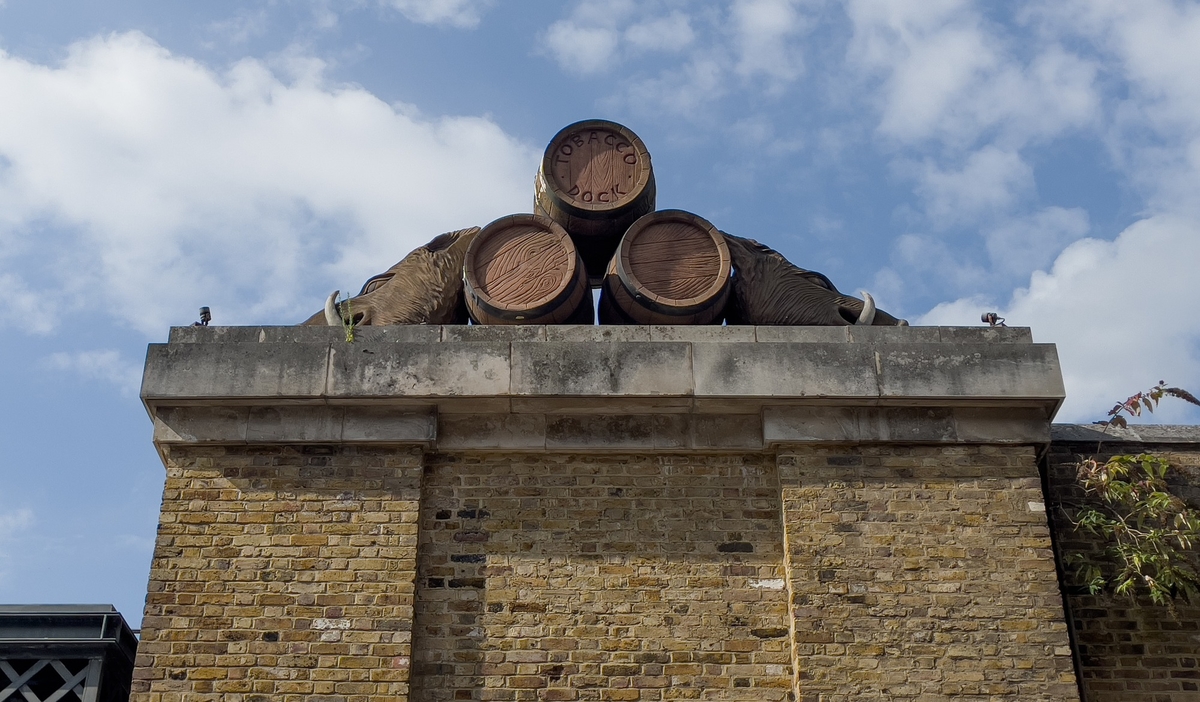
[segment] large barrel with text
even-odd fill
[[[708,221],[694,214],[679,210],[663,210],[643,216],[628,229],[610,263],[602,286],[599,308],[600,322],[610,324],[720,324],[729,294],[731,271],[731,257],[723,235]]]
[[[463,274],[466,305],[471,318],[476,324],[593,324],[594,312],[584,265],[571,238],[562,227],[544,216],[529,214],[517,214],[501,218],[485,226],[467,248]]]
[[[587,120],[564,127],[549,143],[536,179],[535,207],[537,212],[551,218],[569,233],[581,254],[593,283],[598,284],[608,262],[627,228],[640,217],[655,209],[655,183],[649,153],[639,137],[623,125],[603,120]]]

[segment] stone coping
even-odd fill
[[[324,327],[221,327],[172,329],[170,343],[149,346],[141,395],[154,422],[158,445],[208,443],[402,443],[457,450],[765,450],[786,444],[831,442],[1002,443],[1046,444],[1049,440],[1049,421],[1065,396],[1055,346],[1033,343],[1028,329],[925,327],[761,327],[549,326],[477,327],[397,326],[362,330],[354,343],[345,343],[341,330]]]
[[[1055,346],[1016,341],[1020,330],[925,328],[581,327],[491,327],[394,327],[350,343],[330,338],[329,328],[213,328],[172,331],[173,338],[210,339],[202,343],[175,342],[149,346],[141,394],[147,405],[268,403],[436,405],[443,412],[573,411],[758,412],[763,403],[906,406],[1038,406],[1051,416],[1065,396]],[[421,335],[439,339],[466,333],[472,340],[420,341]],[[656,329],[685,339],[646,340]],[[517,340],[524,334],[545,335],[545,340]]]
[[[785,343],[1033,343],[1031,329],[1022,327],[913,327],[855,326],[829,327],[649,325],[394,325],[356,329],[356,343],[504,342],[548,341],[557,342],[742,342]],[[274,326],[174,327],[170,329],[168,344],[213,343],[344,343],[344,333],[339,327],[294,326]]]
[[[1056,443],[1093,443],[1100,442],[1104,444],[1121,443],[1156,444],[1200,444],[1200,425],[1174,425],[1132,424],[1125,428],[1113,427],[1104,432],[1102,426],[1091,424],[1054,424],[1051,428],[1051,440]]]

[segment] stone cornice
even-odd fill
[[[316,327],[173,328],[169,344],[150,345],[141,395],[155,424],[155,442],[161,446],[200,443],[411,443],[441,450],[767,450],[790,444],[833,442],[986,443],[1047,443],[1051,418],[1065,396],[1055,346],[1033,343],[1027,329],[924,327],[455,327],[415,326],[360,329],[354,343],[345,343],[339,329]]]

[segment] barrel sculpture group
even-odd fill
[[[535,180],[534,213],[504,216],[481,229],[474,227],[438,236],[386,271],[369,279],[358,296],[338,303],[336,290],[307,324],[347,325],[420,324],[556,324],[600,324],[905,325],[905,321],[877,309],[868,293],[861,299],[841,294],[824,275],[794,266],[779,253],[752,240],[728,235],[700,216],[680,210],[656,210],[656,189],[650,155],[642,141],[628,127],[602,120],[588,120],[564,127],[549,143]],[[598,311],[593,307],[592,288],[600,288]]]

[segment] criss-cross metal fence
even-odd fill
[[[11,698],[31,702],[57,702],[61,700],[78,700],[82,702],[97,702],[103,661],[99,659],[69,662],[55,659],[45,659],[15,662],[0,658],[0,675],[8,678],[7,683],[0,691],[0,702]],[[17,669],[22,663],[30,664],[22,670]],[[0,684],[6,683],[0,676]],[[71,670],[77,668],[77,672]]]
[[[23,606],[0,606],[0,702],[127,702],[137,641],[119,613],[110,606]]]

